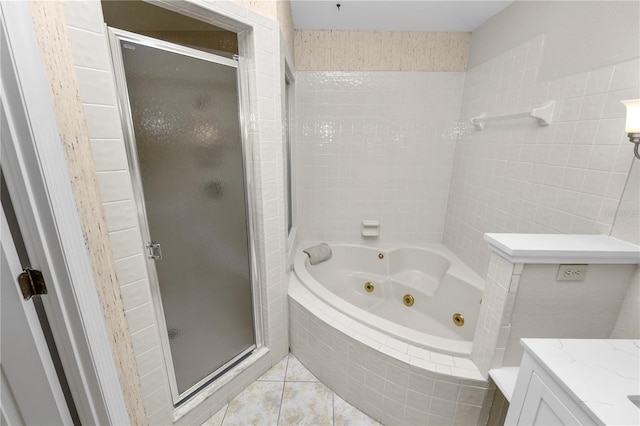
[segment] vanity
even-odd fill
[[[510,406],[505,419],[505,425],[640,425],[640,340],[586,339],[522,339],[521,343],[524,348],[524,353],[517,377]]]

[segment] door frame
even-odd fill
[[[167,334],[167,326],[160,291],[159,281],[153,258],[146,257],[146,263],[156,322],[169,383],[173,404],[178,405],[186,401],[200,389],[208,385],[256,349],[264,347],[261,295],[257,263],[256,226],[257,219],[253,203],[255,195],[251,146],[248,142],[247,129],[243,111],[248,103],[248,93],[245,78],[245,63],[242,57],[238,55],[236,60],[120,29],[107,27],[109,44],[117,94],[117,100],[122,126],[138,219],[140,226],[141,241],[144,246],[152,240],[149,230],[132,116],[120,41],[128,41],[161,50],[231,67],[237,69],[238,111],[244,175],[244,194],[247,224],[247,241],[249,256],[249,268],[251,284],[252,310],[254,334],[254,345],[246,349],[182,393],[178,389],[176,375],[169,340]]]
[[[1,150],[2,166],[32,267],[41,269],[47,281],[48,294],[43,300],[67,379],[82,423],[89,424],[129,424],[130,422],[114,359],[90,258],[87,249],[77,208],[45,70],[43,65],[28,2],[0,2],[0,18],[2,22],[2,97],[9,122],[20,139],[13,142],[3,141]]]

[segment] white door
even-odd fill
[[[24,301],[16,279],[22,270],[11,233],[3,211],[0,207],[1,225],[1,261],[0,272],[1,276],[0,311],[0,376],[1,425],[52,425],[73,424],[32,300]]]

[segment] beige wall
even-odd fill
[[[127,326],[108,235],[94,171],[95,167],[79,94],[62,3],[56,2],[30,1],[30,6],[43,60],[51,89],[60,133],[65,150],[74,193],[80,217],[82,221],[84,235],[90,256],[99,295],[102,304],[111,345],[131,424],[145,424],[146,419],[131,341]]]
[[[289,54],[291,58],[295,58],[294,37],[294,25],[290,1],[288,0],[281,0],[276,2],[277,4],[277,20],[282,34],[286,43]],[[295,64],[291,64],[292,68]]]
[[[640,1],[526,1],[520,0],[505,9],[473,32],[469,57],[469,70],[541,34],[545,35],[545,50],[542,57],[537,81],[547,81],[630,60],[638,57],[640,49],[639,21],[640,17]]]
[[[294,29],[290,1],[288,0],[233,0],[248,9],[261,15],[276,21],[284,38],[291,57],[294,57]]]
[[[337,71],[465,71],[471,33],[430,32],[398,32],[350,31],[295,30],[294,38],[295,62],[297,71],[314,70]]]

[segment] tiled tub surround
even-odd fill
[[[485,281],[461,262],[445,247],[438,243],[418,245],[398,244],[379,244],[374,247],[352,244],[331,243],[332,258],[311,266],[309,258],[303,250],[317,243],[304,241],[299,243],[295,255],[294,270],[301,283],[315,295],[335,309],[378,332],[368,334],[383,343],[388,335],[418,348],[465,357],[470,356]],[[455,313],[463,314],[464,324],[460,327],[452,320]],[[406,306],[403,302],[407,295],[411,295],[411,306]],[[406,349],[406,344],[398,344],[398,349]]]
[[[485,398],[492,398],[493,391],[474,364],[467,358],[450,356],[411,346],[392,337],[386,336],[337,311],[316,297],[292,274],[289,289],[290,329],[290,341],[292,353],[321,381],[348,402],[383,424],[447,425],[452,424],[468,425],[485,423],[489,413],[483,409]]]
[[[534,120],[512,120],[487,124],[484,130],[470,129],[457,144],[443,242],[480,275],[485,275],[489,261],[489,250],[481,237],[487,232],[592,234],[609,234],[618,208],[633,157],[632,147],[624,131],[625,109],[620,100],[638,98],[640,64],[637,60],[608,66],[550,81],[539,81],[538,75],[547,40],[540,36],[467,71],[460,120],[468,123],[470,118],[485,112],[489,115],[525,111],[555,99],[556,105],[551,124],[547,127],[539,127]]]
[[[379,242],[398,241],[440,242],[443,234],[446,209],[464,78],[464,73],[450,72],[297,72],[295,85],[296,105],[296,141],[293,157],[297,210],[298,240],[363,241],[360,230],[362,220],[377,220],[381,223]]]

